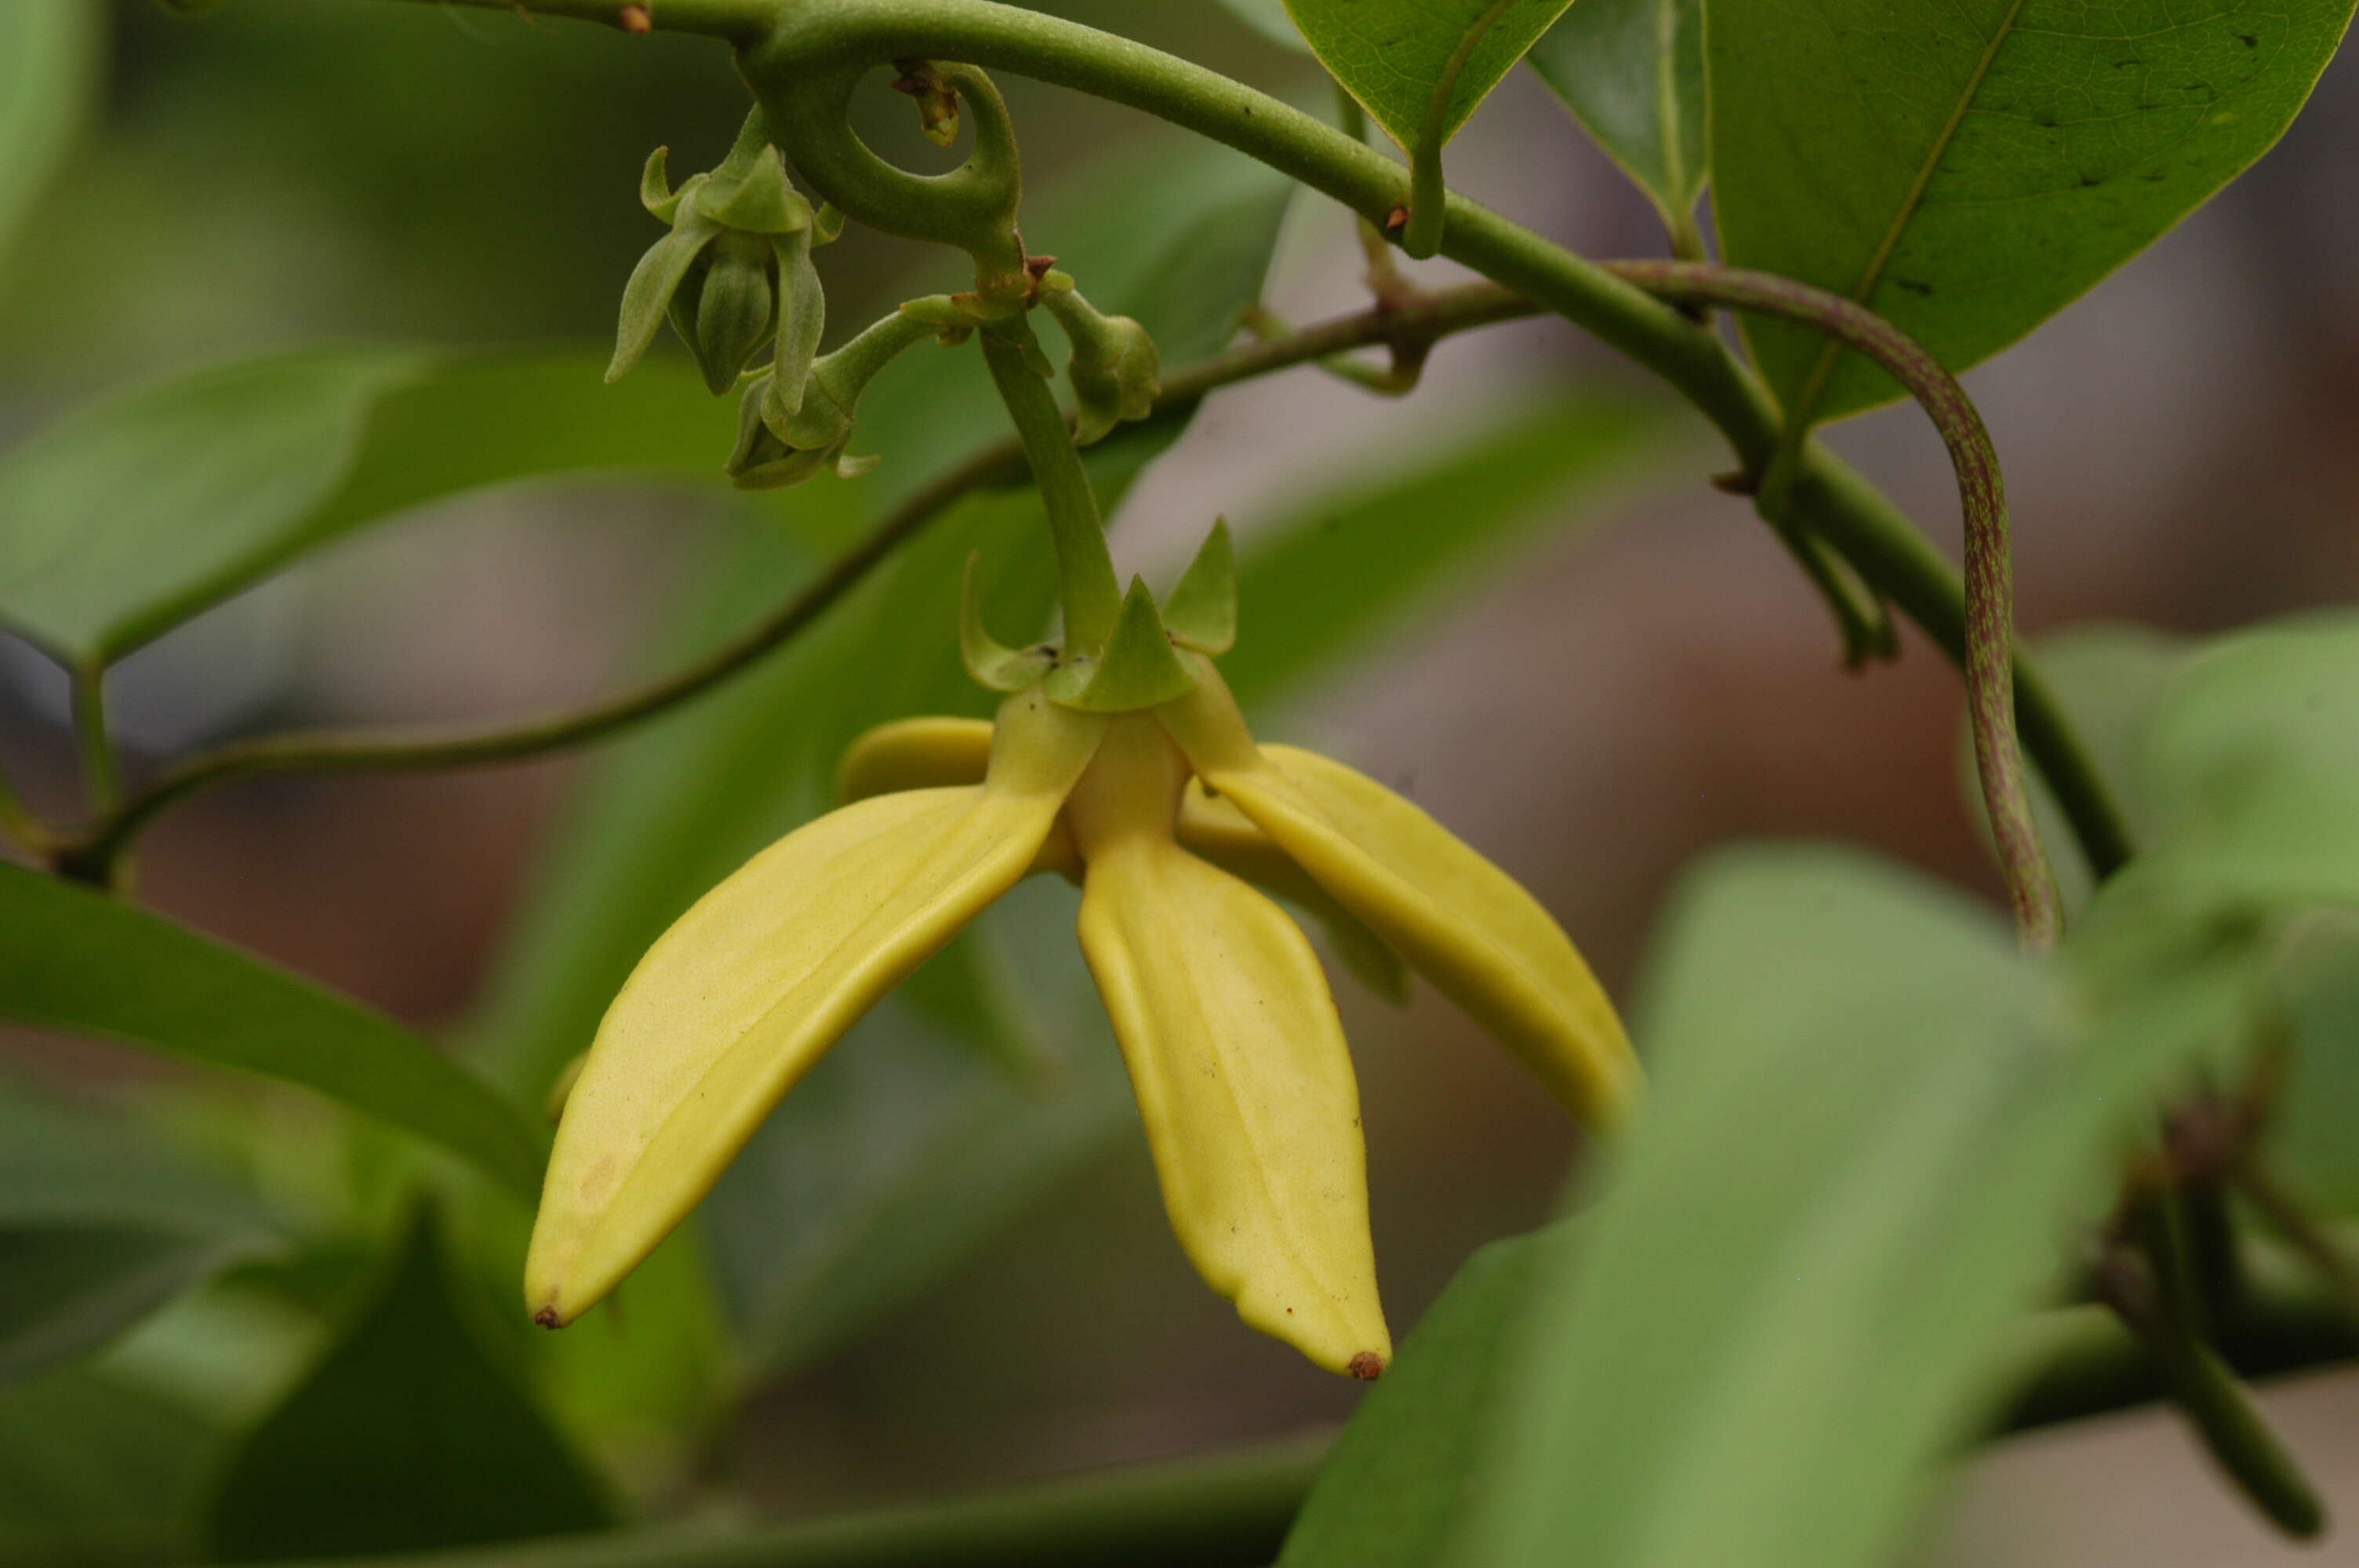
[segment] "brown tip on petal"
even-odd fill
[[[1346,1368],[1351,1377],[1363,1381],[1374,1381],[1381,1376],[1386,1365],[1384,1358],[1373,1352],[1361,1352],[1351,1358]]]
[[[621,30],[634,34],[645,34],[652,31],[652,19],[648,7],[642,4],[625,5],[617,15],[616,22]]]
[[[534,1314],[533,1322],[542,1327],[555,1330],[564,1325],[554,1306],[543,1306]]]

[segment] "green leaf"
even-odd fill
[[[2283,1012],[2289,1040],[2290,1071],[2267,1133],[2267,1160],[2299,1199],[2342,1217],[2359,1217],[2359,921],[2337,915],[2299,932],[2283,978]]]
[[[76,1113],[0,1085],[0,1384],[15,1381],[90,1351],[225,1266],[265,1255],[283,1244],[277,1227],[251,1196],[223,1177],[94,1116]]]
[[[117,900],[14,865],[0,868],[0,1019],[151,1046],[214,1066],[234,1067],[313,1089],[462,1154],[516,1195],[537,1197],[541,1161],[540,1139],[514,1108],[421,1040],[383,1017],[312,984]]]
[[[119,394],[49,427],[0,458],[0,621],[72,665],[114,661],[307,552],[409,507],[477,487],[556,474],[635,469],[708,473],[715,486],[734,437],[733,414],[688,391],[694,380],[668,365],[607,388],[593,356],[576,352],[457,357],[397,349],[314,349],[223,365]]]
[[[1248,711],[1274,697],[1280,685],[1310,679],[1376,632],[1440,605],[1487,568],[1495,569],[1537,533],[1663,460],[1673,449],[1674,428],[1666,405],[1625,395],[1560,395],[1431,463],[1360,490],[1331,497],[1273,526],[1250,532],[1241,546],[1238,642],[1220,664],[1224,676]]]
[[[1552,1238],[1545,1232],[1491,1244],[1468,1259],[1401,1347],[1394,1363],[1360,1405],[1321,1473],[1286,1541],[1277,1568],[1374,1568],[1382,1563],[1441,1563],[1462,1504],[1462,1489],[1479,1455],[1506,1355],[1509,1317],[1526,1296]]]
[[[2228,0],[2198,8],[2139,0],[2093,7],[2077,0],[1825,0],[1799,15],[1789,0],[1712,0],[1709,50],[1714,206],[1725,260],[1806,281],[1861,301],[1919,341],[1951,371],[1962,371],[2017,340],[2161,235],[2266,151],[2290,123],[2348,27],[2353,0]],[[1878,370],[1799,326],[1747,320],[1745,331],[1780,400],[1830,418],[1892,399],[1899,389]]]
[[[1571,0],[1286,0],[1287,10],[1318,58],[1389,135],[1411,157],[1446,144],[1485,97],[1565,10]]]
[[[213,1503],[208,1532],[216,1560],[232,1562],[442,1549],[595,1529],[610,1521],[606,1502],[547,1419],[485,1355],[451,1292],[431,1219],[419,1219],[382,1289],[285,1400],[242,1440]]]
[[[14,1568],[112,1568],[197,1559],[195,1515],[201,1488],[216,1456],[219,1433],[192,1411],[119,1379],[70,1369],[0,1391],[0,1560]]]
[[[1304,50],[1307,47],[1287,11],[1285,0],[1222,0],[1224,7],[1266,38],[1297,50]]]
[[[103,8],[83,0],[13,0],[0,10],[0,259],[10,251],[45,189],[71,152],[95,97],[104,27]]]
[[[2087,752],[2121,807],[2135,842],[2153,843],[2156,827],[2143,784],[2143,757],[2147,730],[2171,676],[2196,646],[2184,638],[2125,622],[2079,625],[2037,640],[2030,649]],[[2068,818],[2042,777],[2034,769],[2031,788],[2036,821],[2068,913],[2085,907],[2093,888],[2085,858],[2078,851]],[[1973,760],[1971,730],[1961,719],[1956,757],[1960,795],[1989,846],[1984,809]]]
[[[1605,152],[1654,201],[1675,238],[1696,248],[1694,207],[1708,179],[1701,0],[1579,0],[1531,49],[1529,59],[1537,73],[1558,94]]]
[[[1640,1029],[1657,1072],[1647,1105],[1602,1198],[1549,1248],[1497,1384],[1503,1391],[1484,1456],[1466,1483],[1459,1562],[1473,1567],[1549,1561],[1551,1542],[1578,1541],[1591,1568],[1864,1567],[1891,1561],[1947,1454],[2004,1393],[2003,1329],[2055,1276],[2071,1225],[2102,1215],[2127,1139],[2150,1118],[2154,1095],[2207,1043],[2201,1031],[2168,1025],[2185,997],[2166,993],[2075,1038],[2059,972],[2022,955],[1994,915],[1920,880],[1846,851],[1791,847],[1726,853],[1707,863],[1680,896],[1648,976]],[[2218,977],[2208,967],[2185,978],[2208,998]],[[1365,1563],[1403,1563],[1371,1540]]]
[[[2146,786],[2157,825],[2157,844],[2128,874],[2147,888],[2165,884],[2206,899],[2267,904],[2318,903],[2359,904],[2359,616],[2343,612],[2301,617],[2222,639],[2185,663],[2170,682],[2150,727],[2145,758]]]

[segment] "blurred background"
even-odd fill
[[[117,6],[104,102],[84,146],[0,277],[0,442],[120,382],[323,337],[483,346],[608,341],[621,283],[657,231],[633,198],[645,153],[669,143],[679,173],[724,151],[745,100],[719,49],[437,6],[242,0],[199,22],[127,0]],[[1264,735],[1311,740],[1411,795],[1530,884],[1626,999],[1657,909],[1685,861],[1713,843],[1766,834],[1843,837],[1995,895],[1956,785],[1957,679],[1919,639],[1896,666],[1846,676],[1823,612],[1750,511],[1704,482],[1722,460],[1700,425],[1665,408],[1594,481],[1533,510],[1516,544],[1412,617],[1380,650],[1258,719]],[[2034,339],[1969,377],[2008,466],[2026,630],[2107,618],[2197,633],[2359,590],[2359,65],[2345,58],[2266,163]],[[736,1422],[730,1473],[767,1511],[794,1512],[1202,1448],[1340,1421],[1356,1392],[1237,1325],[1171,1242],[1135,1127],[1092,1141],[1019,1220],[921,1299],[875,1314],[838,1347],[756,1393]],[[287,723],[491,717],[592,695],[638,668],[730,516],[673,491],[575,487],[473,499],[360,535],[141,652],[117,672],[112,700],[136,762]],[[146,843],[141,892],[160,908],[436,1031],[470,1029],[584,761],[419,777],[300,777],[228,788],[173,815]],[[1246,535],[1385,475],[1431,463],[1494,421],[1570,386],[1652,411],[1647,380],[1560,325],[1518,323],[1449,341],[1415,397],[1388,403],[1306,370],[1221,393],[1127,498],[1114,546],[1128,568],[1173,570],[1217,512]],[[1471,1248],[1543,1220],[1580,1155],[1568,1123],[1476,1030],[1430,993],[1398,1010],[1338,983],[1364,1085],[1378,1253],[1396,1328],[1411,1325]],[[1971,1467],[1927,1557],[1949,1567],[2323,1562],[2271,1546],[2164,1419],[2134,1415],[2011,1443]],[[1532,78],[1517,74],[1452,146],[1452,182],[1550,236],[1597,256],[1658,253],[1658,220]],[[1322,101],[1310,66],[1208,4],[1073,0],[1049,8],[1170,48],[1310,104]],[[1049,192],[1173,135],[1128,113],[1008,81],[1032,184]],[[62,678],[28,648],[0,643],[0,748],[35,803],[68,816],[75,792]],[[1364,302],[1350,222],[1315,198],[1292,207],[1266,301],[1280,317],[1310,320]],[[1845,425],[1832,438],[1954,549],[1954,504],[1940,449],[1908,411]],[[2359,1377],[2281,1385],[2271,1403],[2333,1506],[2359,1514]],[[6,1065],[73,1096],[135,1096],[164,1069],[128,1052],[15,1035]],[[920,255],[858,234],[822,257],[836,321],[882,311]]]

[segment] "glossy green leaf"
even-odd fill
[[[0,1560],[14,1568],[116,1568],[197,1560],[197,1512],[221,1435],[197,1413],[116,1377],[66,1369],[0,1392]]]
[[[579,352],[462,356],[390,349],[312,349],[228,364],[124,392],[62,420],[0,457],[0,621],[72,664],[113,661],[307,552],[408,508],[476,487],[558,474],[631,469],[706,473],[715,484],[734,437],[734,421],[674,366],[656,366],[614,388],[603,385],[594,356]]]
[[[1683,246],[1695,243],[1694,207],[1708,179],[1702,0],[1578,0],[1530,49],[1530,63],[1614,162],[1648,195]]]
[[[5,258],[32,214],[35,205],[71,150],[94,98],[105,26],[103,9],[85,0],[14,0],[0,8],[0,258]]]
[[[423,1218],[414,1226],[391,1275],[338,1340],[281,1403],[242,1440],[213,1501],[208,1532],[215,1561],[238,1562],[451,1548],[595,1529],[610,1521],[606,1500],[543,1414],[486,1355],[447,1284],[434,1224]]]
[[[2030,650],[2091,759],[2122,810],[2135,843],[2153,843],[2156,828],[2143,778],[2147,731],[2171,676],[2196,646],[2184,638],[2131,623],[2093,623],[2067,629],[2035,641]],[[2078,850],[2068,818],[2036,768],[2031,777],[2036,822],[2068,912],[2085,906],[2093,886],[2086,860]],[[1958,730],[1957,773],[1962,800],[1979,827],[1986,820],[1972,753],[1971,732],[1962,719]]]
[[[1277,1568],[1370,1568],[1375,1564],[1441,1563],[1462,1509],[1463,1486],[1482,1453],[1485,1425],[1497,1400],[1510,1318],[1528,1292],[1551,1237],[1545,1233],[1490,1244],[1468,1259],[1403,1344],[1394,1362],[1356,1410],[1290,1530]]]
[[[1576,1541],[1591,1568],[1865,1567],[1892,1562],[1946,1456],[2002,1394],[2004,1327],[2055,1278],[2072,1226],[2103,1215],[2118,1165],[2160,1091],[2209,1041],[2174,1022],[2188,996],[2166,990],[2081,1035],[2053,968],[2022,956],[1995,914],[1908,875],[1846,851],[1793,847],[1728,852],[1705,865],[1678,899],[1644,990],[1641,1027],[1656,1073],[1648,1104],[1599,1200],[1550,1247],[1512,1341],[1487,1449],[1467,1483],[1455,1562],[1475,1568],[1549,1561],[1554,1542]],[[2180,978],[2210,997],[2214,970],[2198,967]],[[1369,1568],[1399,1562],[1370,1540]]]
[[[1286,0],[1287,10],[1318,58],[1391,137],[1413,156],[1434,135],[1434,146],[1447,142],[1532,45],[1565,10],[1571,0]]]
[[[422,1137],[468,1159],[514,1194],[528,1197],[538,1193],[542,1146],[535,1130],[508,1102],[407,1030],[360,1005],[134,906],[17,866],[0,866],[0,1019],[149,1046],[214,1066],[232,1067],[308,1087]]]
[[[1548,400],[1435,461],[1359,490],[1333,494],[1272,526],[1249,530],[1241,547],[1237,645],[1220,661],[1223,675],[1248,711],[1274,697],[1284,684],[1313,677],[1377,630],[1450,601],[1450,596],[1566,514],[1583,516],[1616,485],[1630,482],[1673,452],[1677,430],[1665,405],[1623,395],[1576,394]]]
[[[2146,0],[2093,6],[2072,0],[1831,0],[1798,11],[1789,0],[1712,0],[1709,35],[1712,179],[1719,234],[1726,261],[1800,279],[1860,300],[1919,341],[1952,371],[1962,371],[2017,341],[2161,235],[2269,148],[2299,108],[2351,20],[2353,0],[2229,0],[2199,8]],[[1897,385],[1856,355],[1837,356],[1821,335],[1786,323],[1747,321],[1745,331],[1779,398],[1832,417],[1898,396]]]
[[[2359,905],[2359,616],[2340,612],[2297,618],[2221,639],[2184,664],[2169,684],[2151,724],[2145,753],[2145,784],[2157,824],[2155,847],[2130,873],[2146,886],[2163,884],[2208,899],[2266,903],[2330,903]]]

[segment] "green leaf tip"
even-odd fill
[[[1196,680],[1180,659],[1144,580],[1136,577],[1123,600],[1114,633],[1100,654],[1071,654],[1048,676],[1044,687],[1051,699],[1062,706],[1085,711],[1109,713],[1137,711],[1168,703],[1194,690]]]
[[[1233,541],[1223,517],[1217,519],[1193,560],[1162,605],[1162,618],[1173,639],[1184,646],[1214,657],[1228,652],[1235,643],[1237,625],[1237,573]]]
[[[961,657],[970,676],[978,683],[995,691],[1016,692],[1038,684],[1055,663],[1054,650],[1044,645],[1014,650],[995,641],[984,623],[977,574],[981,557],[980,551],[971,553],[965,566],[959,620]]]

